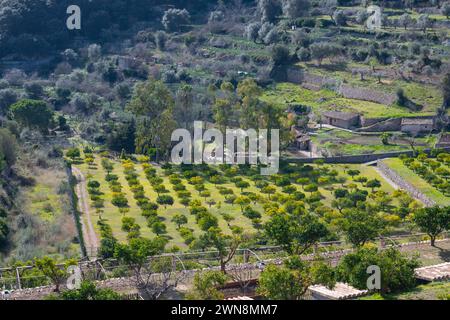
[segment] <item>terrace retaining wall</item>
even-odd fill
[[[394,170],[390,168],[384,163],[380,160],[377,164],[377,168],[393,182],[413,197],[419,200],[424,203],[427,207],[431,207],[436,205],[436,203],[421,192],[412,185],[406,181]]]
[[[355,131],[362,132],[374,132],[395,131],[400,131],[401,129],[402,118],[391,118],[393,119],[388,119],[376,122],[368,126],[364,126],[361,128],[356,129]],[[370,121],[365,121],[368,122]]]
[[[339,79],[308,73],[297,67],[292,67],[287,69],[286,76],[287,81],[292,83],[299,84],[308,89],[313,90],[320,90],[323,85],[336,85],[338,93],[344,97],[350,99],[355,99],[389,105],[393,104],[396,100],[396,95],[370,89],[357,87],[341,83]]]
[[[342,164],[357,164],[366,163],[378,160],[389,158],[394,158],[404,154],[410,156],[411,156],[415,153],[411,150],[412,151],[401,151],[384,153],[364,154],[360,155],[342,156],[327,157],[297,158],[289,157],[291,158],[283,158],[282,160],[289,163],[312,163],[316,160],[323,160],[327,163]],[[420,150],[427,154],[429,154],[434,149]],[[444,151],[450,152],[450,147],[443,148]]]

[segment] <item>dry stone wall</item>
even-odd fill
[[[387,166],[383,161],[379,161],[377,164],[378,169],[385,175],[393,182],[413,197],[419,200],[424,203],[428,207],[436,206],[436,202],[428,198],[428,197],[418,190],[412,185],[406,181],[397,173],[392,169]]]

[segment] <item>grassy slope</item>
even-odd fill
[[[334,110],[332,111],[356,112],[370,118],[383,117],[404,117],[418,115],[418,113],[414,113],[405,108],[396,106],[388,106],[376,103],[366,101],[344,98],[330,90],[323,89],[319,91],[312,91],[295,84],[287,83],[279,83],[275,88],[267,90],[262,97],[263,100],[274,103],[281,106],[291,103],[296,103],[309,106],[317,113]],[[419,115],[431,114],[431,112],[423,112]]]
[[[441,193],[429,184],[419,176],[411,170],[405,166],[403,164],[401,160],[397,158],[383,160],[387,165],[397,172],[400,176],[427,196],[438,204],[447,206],[450,205],[450,199]]]
[[[392,113],[398,112],[404,116],[423,115],[429,115],[434,113],[437,107],[442,104],[442,94],[440,90],[434,86],[400,80],[382,79],[380,84],[376,78],[366,75],[364,81],[360,80],[359,76],[355,76],[346,70],[332,70],[336,65],[323,65],[319,67],[309,64],[300,64],[304,67],[311,73],[328,77],[340,79],[355,87],[360,87],[393,94],[396,93],[397,88],[403,88],[407,97],[425,107],[419,112],[411,112],[405,108],[397,106],[388,107]],[[369,67],[365,64],[361,64],[353,63],[347,66],[348,69],[357,68],[367,69]],[[384,71],[387,73],[391,67],[387,66],[377,66],[377,71]],[[374,111],[375,117],[380,112]],[[367,116],[371,116],[370,111]]]
[[[352,155],[372,153],[379,153],[405,150],[409,150],[410,146],[405,141],[397,140],[387,145],[382,145],[380,134],[363,134],[353,133],[338,129],[323,128],[316,131],[312,138],[313,143],[316,145],[326,149],[335,155]],[[423,146],[431,146],[435,140],[430,137],[416,138],[417,143]]]
[[[53,228],[51,233],[42,235],[43,246],[41,251],[50,254],[59,254],[62,243],[65,242],[65,256],[76,256],[79,252],[79,245],[72,243],[72,239],[76,236],[76,227],[72,216],[70,213],[70,200],[67,193],[58,193],[62,182],[66,181],[67,177],[64,171],[55,168],[45,169],[35,168],[33,173],[36,183],[33,187],[24,188],[19,200],[24,203],[24,210],[29,213],[38,217],[48,229]],[[44,233],[48,231],[47,230],[40,230],[36,232]]]

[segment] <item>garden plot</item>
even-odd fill
[[[270,177],[260,176],[257,168],[242,168],[227,166],[211,166],[185,167],[150,164],[147,158],[141,156],[135,161],[105,158],[97,154],[87,154],[82,163],[75,164],[86,176],[90,195],[91,217],[100,236],[102,232],[98,221],[106,222],[110,227],[114,236],[122,242],[131,236],[138,234],[151,238],[157,235],[166,237],[171,245],[185,250],[211,226],[219,227],[225,234],[231,234],[234,228],[240,228],[251,234],[256,234],[270,217],[270,213],[294,198],[311,210],[321,207],[332,209],[336,189],[366,190],[368,202],[383,198],[388,208],[396,202],[395,198],[387,196],[393,193],[393,188],[382,179],[372,167],[357,165],[332,165],[317,164],[292,168],[291,172]]]

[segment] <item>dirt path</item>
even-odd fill
[[[99,247],[99,241],[94,229],[90,213],[89,200],[88,193],[86,189],[86,179],[82,172],[76,167],[72,167],[72,171],[78,182],[76,188],[77,195],[78,199],[78,206],[81,213],[86,217],[81,219],[82,226],[86,249],[87,249],[89,257],[93,257],[95,258],[97,250]],[[84,221],[87,221],[86,225]]]

